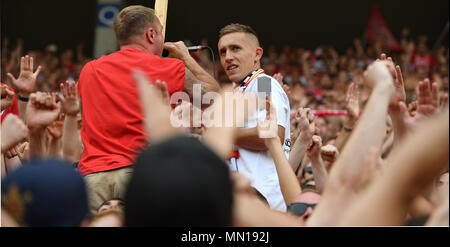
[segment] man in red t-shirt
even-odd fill
[[[203,91],[218,91],[220,87],[213,77],[200,67],[190,55],[186,46],[181,42],[164,44],[164,38],[162,32],[162,26],[152,9],[141,6],[129,6],[121,11],[116,18],[114,26],[120,50],[108,56],[104,56],[85,65],[81,73],[78,84],[78,90],[82,104],[82,124],[81,135],[84,146],[84,150],[78,166],[79,170],[85,177],[87,183],[90,200],[90,209],[93,214],[103,202],[115,198],[123,198],[126,184],[132,172],[132,166],[139,152],[144,149],[148,140],[144,130],[142,108],[138,95],[137,87],[132,75],[133,70],[138,69],[153,80],[165,81],[170,94],[177,92],[185,91],[192,96],[192,88],[194,83],[200,83]],[[161,58],[163,48],[169,50],[171,58]]]

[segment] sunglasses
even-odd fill
[[[316,204],[297,203],[296,203],[292,203],[287,206],[287,210],[295,215],[301,216],[302,215],[307,211],[308,207],[311,207],[314,211]]]
[[[304,176],[306,171],[307,172],[310,174],[313,174],[312,167],[310,166],[308,166],[304,168],[302,174],[302,176]]]

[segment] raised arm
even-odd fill
[[[27,103],[25,100],[29,98],[31,93],[33,93],[36,89],[36,79],[41,70],[41,66],[37,66],[39,67],[33,73],[34,67],[33,57],[27,56],[21,58],[20,67],[20,74],[17,80],[11,73],[6,74],[12,83],[18,90],[17,94],[19,97],[18,105],[20,118],[25,121],[25,114]]]
[[[233,105],[238,105],[242,102],[249,101],[256,101],[256,97],[252,95],[239,92],[233,92],[231,87],[224,87],[220,95],[214,98],[214,103],[207,110],[214,113],[214,117],[221,115],[222,122],[218,122],[214,125],[208,122],[204,122],[204,124],[207,128],[205,133],[203,135],[203,141],[208,145],[224,160],[228,159],[232,150],[232,146],[237,137],[237,133],[239,130],[237,127],[237,123],[243,123],[247,121],[249,116],[255,112],[256,108],[246,109],[248,108],[241,108],[233,109]],[[226,123],[226,112],[233,112],[233,127],[227,127]],[[228,98],[234,101],[230,102],[225,101],[227,93],[233,96]],[[243,110],[243,114],[238,113],[239,110]]]
[[[449,113],[447,108],[446,112],[438,117],[431,120],[419,128],[411,135],[405,138],[396,150],[394,150],[388,160],[388,166],[381,177],[374,181],[363,195],[355,201],[348,213],[341,221],[341,225],[403,225],[410,203],[439,175],[448,164],[449,158]]]
[[[335,145],[338,150],[342,151],[351,134],[353,129],[357,122],[359,118],[360,111],[359,94],[358,87],[355,83],[351,83],[347,90],[346,99],[346,103],[345,107],[348,113],[345,121],[342,128],[338,134],[336,140]]]
[[[321,153],[322,142],[321,137],[316,135],[312,137],[312,143],[310,147],[309,147],[307,151],[307,155],[309,159],[311,162],[313,174],[314,179],[316,187],[319,193],[322,193],[325,187],[325,186],[327,179],[327,172],[324,165],[322,158]]]
[[[78,126],[77,115],[80,111],[80,102],[77,91],[77,86],[75,82],[71,84],[67,81],[60,84],[60,89],[63,95],[63,99],[59,97],[62,105],[62,110],[65,114],[62,138],[62,144],[63,158],[73,163],[80,159],[81,149],[82,149],[78,130]]]
[[[48,126],[46,128],[48,135],[47,134],[48,139],[47,146],[48,149],[47,156],[57,158],[63,158],[62,147],[63,125],[64,123],[63,118],[61,114],[60,113],[55,121],[54,121]]]
[[[281,191],[286,204],[292,203],[295,199],[301,192],[300,184],[286,157],[281,145],[278,135],[277,130],[277,123],[276,108],[272,106],[269,99],[266,99],[268,112],[265,121],[259,121],[257,127],[259,136],[264,140],[265,144],[268,148],[273,158],[278,175],[280,186]]]
[[[47,93],[37,92],[30,95],[30,101],[27,105],[26,114],[26,121],[27,125],[30,130],[30,159],[37,157],[45,156],[47,152],[45,144],[45,128],[55,121],[60,113],[61,103],[56,103],[56,98],[53,94]]]
[[[13,105],[15,93],[9,89],[7,85],[0,85],[1,103],[1,111],[5,111],[4,110],[12,105]]]
[[[183,41],[172,43],[167,41],[164,45],[164,49],[167,49],[169,52],[169,57],[177,58],[183,61],[186,67],[185,90],[192,96],[194,84],[200,84],[203,92],[217,92],[220,90],[220,86],[218,82],[206,71],[201,67],[189,53],[189,52]]]
[[[314,117],[309,108],[299,108],[295,117],[296,117],[299,124],[298,129],[299,127],[300,133],[296,140],[290,153],[289,162],[293,171],[296,172],[302,161],[311,142],[312,137],[315,130]]]
[[[345,208],[359,189],[361,175],[364,170],[364,166],[365,156],[369,151],[371,147],[381,147],[385,133],[387,112],[389,102],[394,92],[393,77],[393,67],[392,63],[385,61],[376,61],[369,67],[365,73],[365,78],[368,84],[374,84],[372,93],[357,126],[335,164],[328,178],[327,185],[322,196],[320,203],[307,223],[311,225],[335,225],[339,219],[339,208]]]
[[[0,132],[1,140],[1,148],[2,154],[15,146],[27,138],[29,132],[27,127],[16,115],[12,114],[8,114],[5,118],[1,124],[1,134]]]

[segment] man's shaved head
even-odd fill
[[[219,39],[228,34],[232,33],[241,32],[246,34],[250,39],[255,46],[256,47],[260,47],[260,43],[256,33],[254,29],[253,29],[249,26],[241,24],[234,23],[226,26],[220,30],[219,35]]]
[[[260,60],[263,54],[263,50],[261,47],[255,31],[251,27],[240,24],[230,24],[221,29],[219,34],[220,38],[219,37],[218,47],[221,63],[229,79],[234,82],[239,83],[247,76],[254,71],[260,68]]]

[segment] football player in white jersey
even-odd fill
[[[270,76],[265,74],[261,67],[260,60],[263,54],[263,50],[260,45],[256,32],[250,27],[242,24],[231,24],[226,26],[221,30],[218,45],[219,54],[221,63],[229,79],[238,85],[240,91],[259,93],[263,92],[268,93],[273,106],[275,106],[277,113],[278,134],[287,157],[289,155],[290,147],[290,109],[288,97],[278,82]],[[246,175],[251,180],[252,186],[260,192],[267,200],[271,208],[286,212],[286,206],[280,188],[277,172],[272,158],[264,143],[264,140],[259,138],[256,127],[257,125],[257,120],[263,120],[266,114],[265,109],[255,112],[255,115],[250,117],[244,128],[239,129],[237,135],[234,155],[230,160],[230,169]]]

